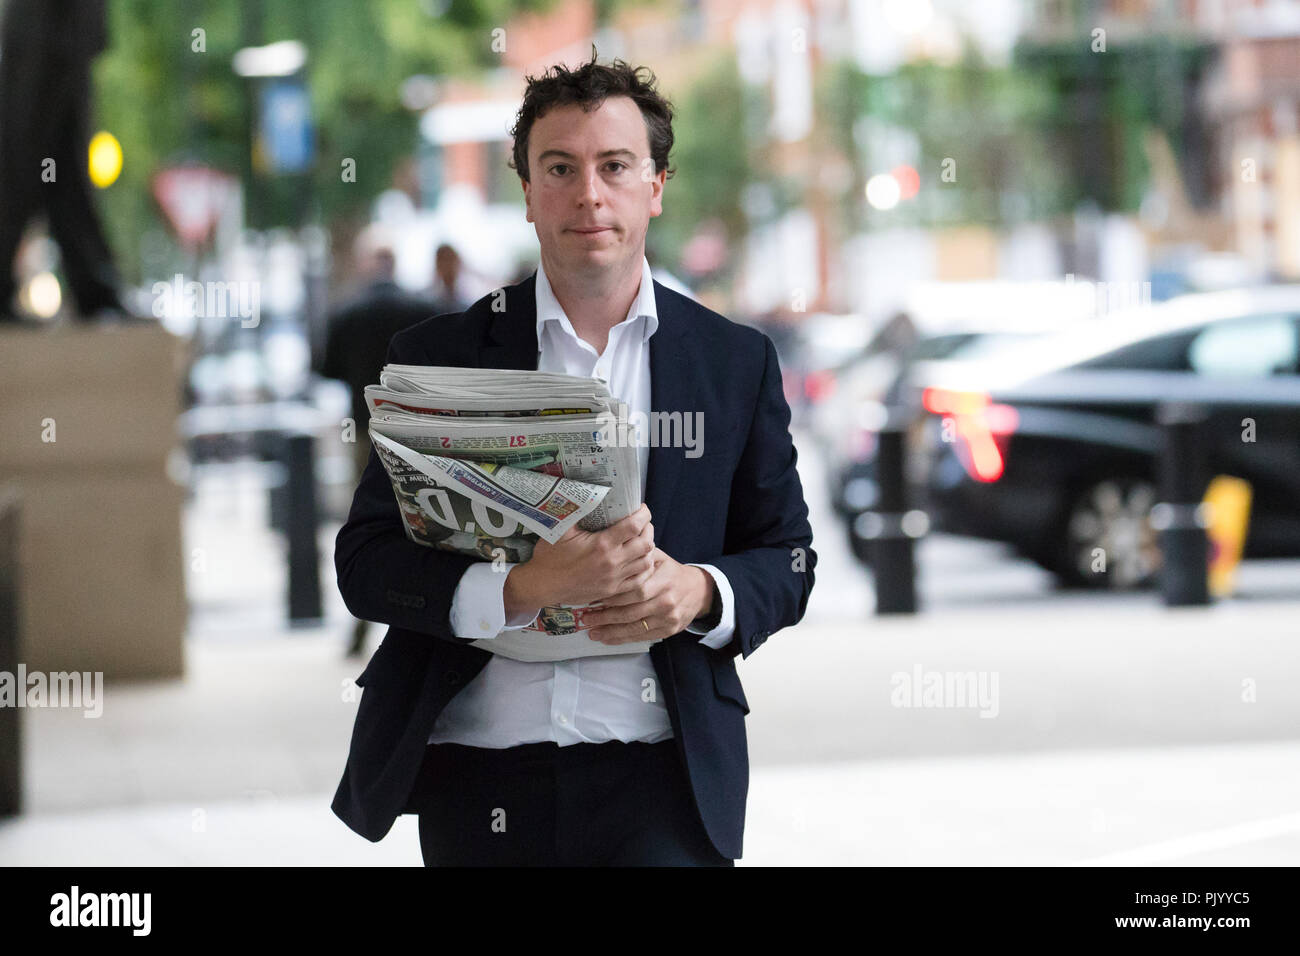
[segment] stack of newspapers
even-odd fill
[[[604,528],[636,510],[643,499],[635,443],[628,440],[627,405],[611,396],[603,380],[532,371],[401,365],[389,364],[382,370],[379,384],[364,389],[370,414],[369,436],[390,478],[409,539],[422,545],[454,551],[492,563],[494,570],[507,574],[511,565],[528,560],[539,537],[553,544],[575,525],[590,532]],[[524,661],[549,661],[596,655],[641,653],[651,642],[608,646],[590,639],[583,624],[585,607],[546,606],[531,625],[472,643],[497,654]]]

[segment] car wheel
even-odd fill
[[[1133,477],[1112,477],[1094,481],[1085,487],[1071,505],[1064,528],[1064,554],[1060,572],[1069,583],[1118,590],[1146,587],[1154,583],[1161,559],[1157,534],[1150,525],[1150,510],[1157,500],[1156,488],[1150,480]]]

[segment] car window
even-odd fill
[[[905,358],[909,361],[922,361],[942,359],[950,356],[976,337],[974,333],[958,333],[954,334],[942,335],[922,339],[909,347],[904,352]]]
[[[955,346],[945,355],[939,357],[967,361],[997,354],[1011,346],[1030,341],[1041,334],[1032,332],[998,332],[973,335]]]
[[[1281,374],[1295,374],[1297,370],[1297,326],[1295,317],[1288,315],[1268,315],[1218,322],[1200,331],[1189,347],[1189,358],[1193,369],[1199,374],[1213,376],[1258,378]]]
[[[1183,331],[1155,337],[1130,344],[1079,364],[1078,368],[1159,371],[1187,371],[1191,369],[1188,356],[1189,347],[1196,335],[1195,331]]]

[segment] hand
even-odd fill
[[[507,621],[527,613],[535,614],[543,606],[589,604],[610,594],[619,593],[647,579],[653,571],[654,530],[648,509],[644,504],[631,514],[599,532],[587,532],[574,527],[553,545],[539,538],[529,560],[511,569],[506,580],[503,595]]]
[[[681,564],[656,547],[653,552],[654,570],[646,579],[603,601],[603,606],[585,615],[591,639],[610,645],[659,640],[681,632],[694,620],[711,609],[714,595],[714,580],[707,572],[698,567]]]

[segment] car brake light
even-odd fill
[[[930,387],[923,390],[922,405],[930,413],[952,418],[956,438],[960,439],[959,449],[966,453],[958,456],[968,474],[979,482],[995,482],[1001,477],[1005,468],[1004,452],[1007,438],[1016,431],[1019,423],[1017,410],[1010,405],[993,404],[988,394]]]
[[[805,395],[813,402],[819,402],[829,396],[834,390],[836,383],[835,374],[828,370],[820,370],[809,373],[804,380]]]

